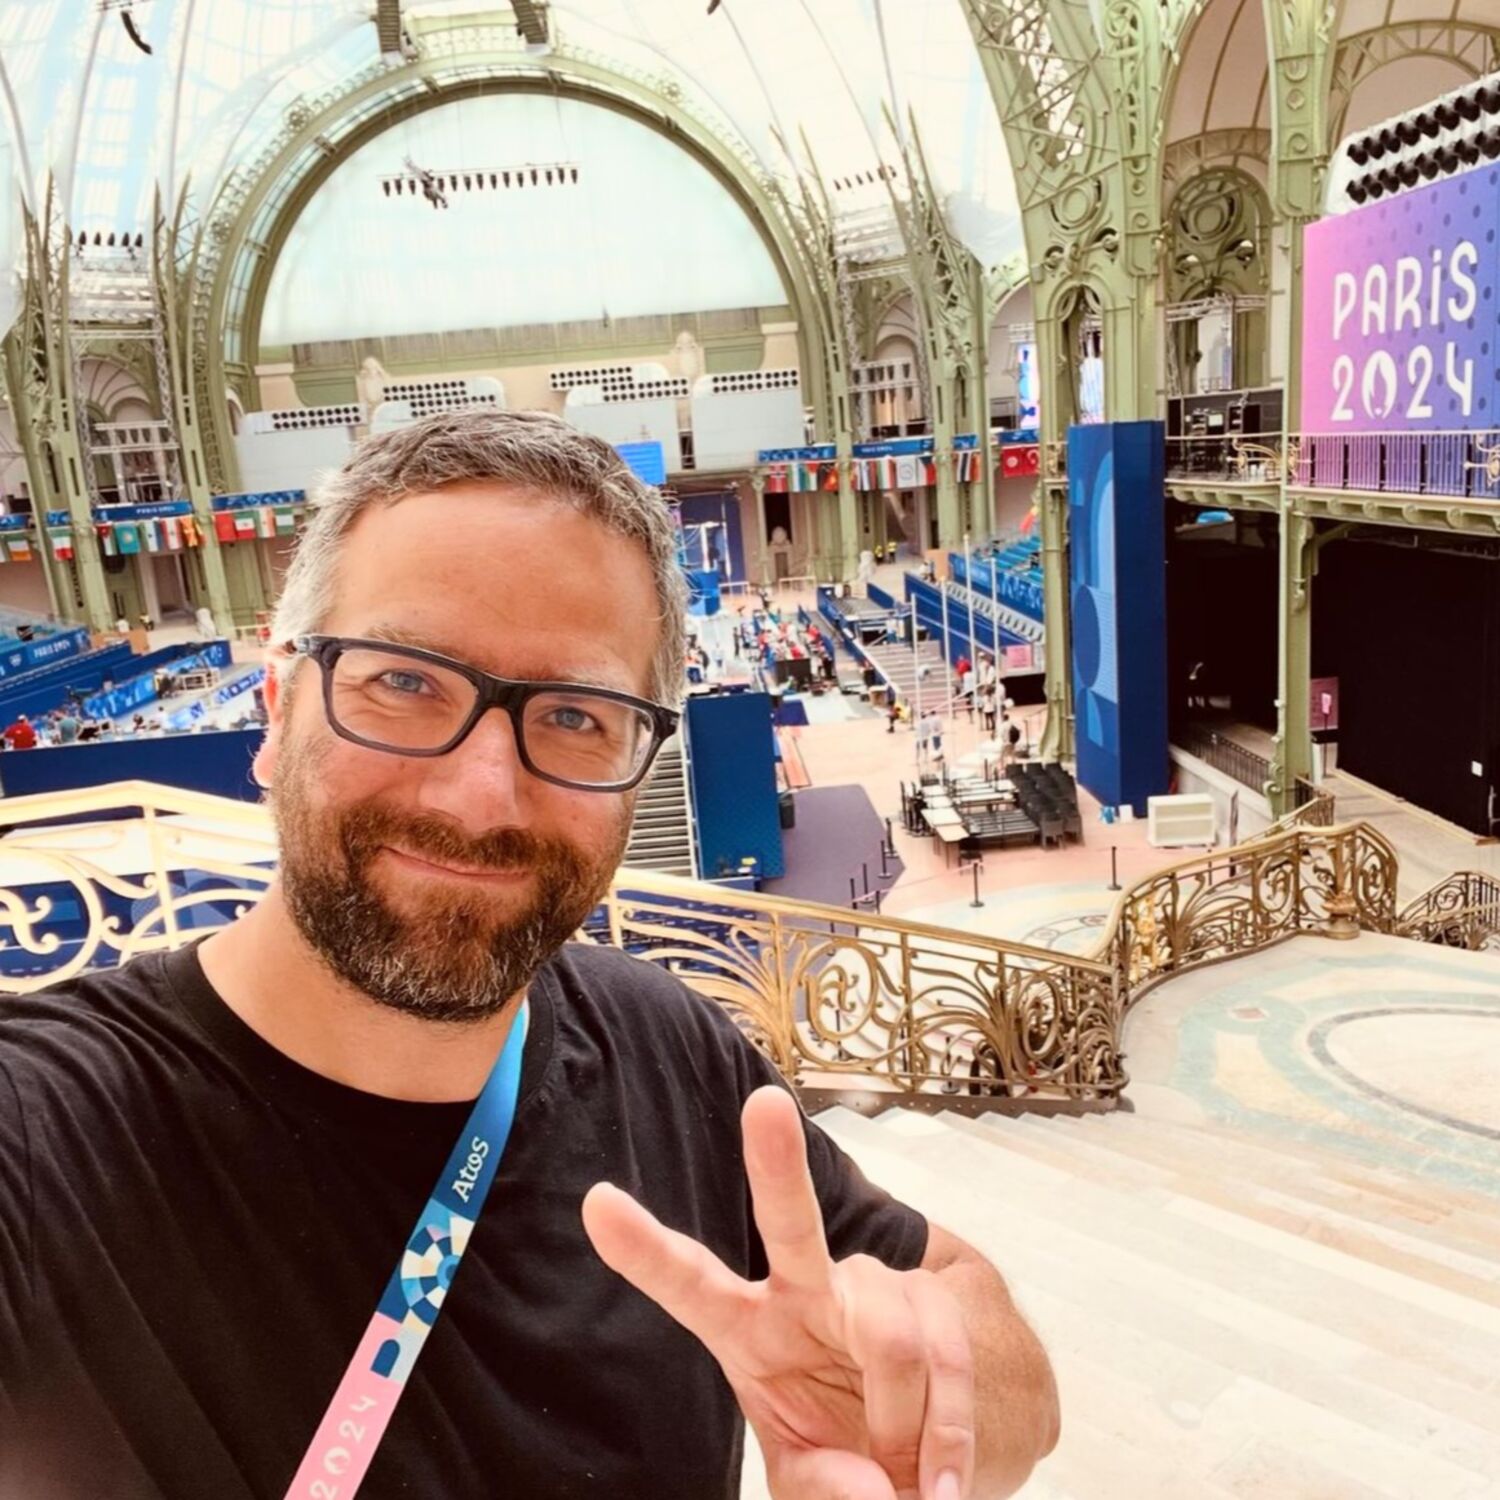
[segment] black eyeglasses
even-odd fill
[[[573,789],[612,792],[629,791],[645,776],[660,745],[675,731],[681,715],[665,706],[609,689],[561,682],[511,681],[431,651],[356,638],[301,636],[283,646],[287,652],[307,656],[321,667],[325,711],[330,727],[343,739],[373,749],[411,757],[440,757],[459,746],[491,707],[509,714],[520,761],[529,773],[545,781]]]

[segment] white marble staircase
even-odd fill
[[[1140,1113],[1073,1118],[927,1116],[895,1108],[874,1119],[836,1108],[817,1119],[876,1182],[981,1248],[1000,1269],[1055,1360],[1063,1406],[1063,1440],[1022,1492],[1026,1500],[1365,1500],[1470,1500],[1500,1496],[1500,1200],[1292,1142],[1279,1144],[1177,1110],[1169,1090],[1146,1087]],[[746,1465],[746,1500],[766,1494],[754,1453]]]

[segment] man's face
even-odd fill
[[[337,975],[385,1006],[437,1020],[477,1020],[497,1012],[576,929],[604,892],[626,846],[635,795],[571,790],[540,781],[522,767],[507,714],[490,710],[460,746],[439,758],[412,758],[361,747],[337,737],[325,721],[319,666],[305,660],[285,693],[268,685],[269,728],[256,762],[257,778],[269,788],[281,846],[280,877],[287,905],[304,937]],[[320,634],[401,639],[508,678],[582,682],[646,696],[660,625],[650,564],[642,548],[565,505],[486,481],[453,486],[366,513],[344,538],[335,602]]]

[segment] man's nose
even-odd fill
[[[425,760],[419,801],[422,806],[441,813],[476,836],[497,827],[525,825],[529,820],[530,785],[534,780],[522,765],[516,734],[508,713],[499,707],[487,710],[461,744],[445,755]]]

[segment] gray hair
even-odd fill
[[[653,700],[674,708],[681,700],[685,650],[686,583],[678,563],[676,529],[660,492],[639,480],[606,442],[541,411],[444,411],[364,441],[345,465],[327,477],[318,488],[275,609],[272,638],[279,643],[319,631],[335,596],[342,540],[357,518],[370,507],[394,505],[409,496],[456,482],[492,480],[546,494],[601,522],[608,530],[643,545],[651,565],[659,608],[660,635],[648,690]],[[277,666],[285,675],[298,659],[282,657]]]

